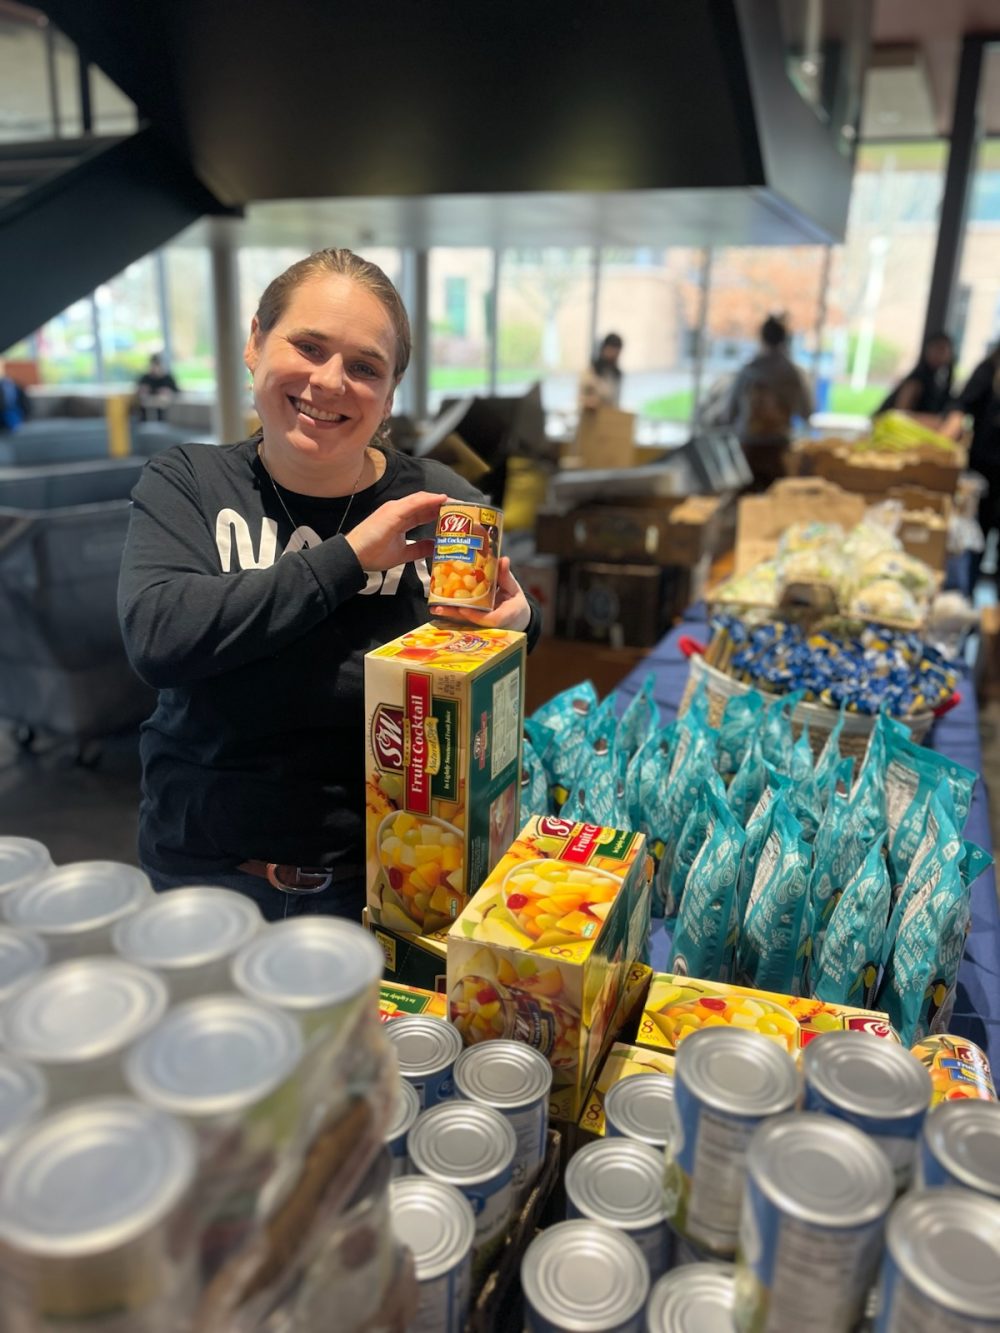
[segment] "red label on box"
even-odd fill
[[[594,845],[603,829],[599,826],[591,824],[584,824],[577,833],[567,845],[560,859],[569,862],[583,864],[589,861],[594,849]]]
[[[404,763],[404,723],[401,709],[381,704],[375,709],[371,729],[371,746],[377,763],[381,769],[398,772],[403,770]]]
[[[428,748],[426,725],[431,709],[431,681],[428,675],[407,672],[405,689],[406,717],[404,724],[406,765],[405,805],[409,811],[421,814],[430,814],[431,794],[431,776],[428,770]]]

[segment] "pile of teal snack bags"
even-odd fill
[[[545,814],[644,832],[656,862],[653,911],[672,925],[671,972],[782,993],[810,995],[834,1003],[885,1010],[907,1047],[930,1031],[947,1029],[970,917],[970,886],[992,859],[962,836],[977,775],[912,741],[905,726],[879,713],[860,767],[839,751],[842,716],[816,759],[806,730],[796,739],[790,719],[800,694],[769,700],[753,690],[729,701],[718,728],[710,725],[704,689],[697,690],[685,715],[663,726],[649,676],[618,718],[620,700],[612,693],[601,703],[590,681],[565,691],[544,704],[526,722],[522,792],[522,816]]]

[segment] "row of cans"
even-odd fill
[[[413,1252],[420,1295],[419,1308],[410,1329],[457,1330],[464,1326],[473,1275],[481,1275],[505,1237],[516,1208],[538,1174],[545,1157],[551,1067],[539,1052],[521,1043],[500,1040],[464,1049],[458,1031],[444,1020],[404,1015],[389,1022],[385,1029],[397,1054],[401,1076],[395,1113],[385,1136],[394,1162],[393,1224],[398,1237]]]

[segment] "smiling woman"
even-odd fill
[[[252,895],[268,918],[313,911],[359,916],[364,895],[363,655],[427,619],[429,530],[444,499],[483,500],[470,486],[441,464],[399,455],[387,446],[385,426],[410,353],[410,326],[399,295],[380,269],[346,250],[325,250],[301,260],[267,286],[251,324],[245,353],[262,430],[237,445],[179,445],[151,459],[136,488],[119,589],[120,619],[132,666],[160,692],[155,712],[143,728],[139,857],[157,888],[194,883],[222,884]],[[537,614],[503,560],[495,609],[465,615],[479,624],[527,631],[530,647],[539,632]]]

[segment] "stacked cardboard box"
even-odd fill
[[[684,609],[703,595],[711,559],[724,540],[725,519],[732,507],[725,497],[699,496],[685,498],[667,497],[640,504],[586,504],[567,514],[541,514],[536,539],[539,553],[560,561],[556,610],[556,633],[565,638],[620,647],[648,647],[654,645]]]

